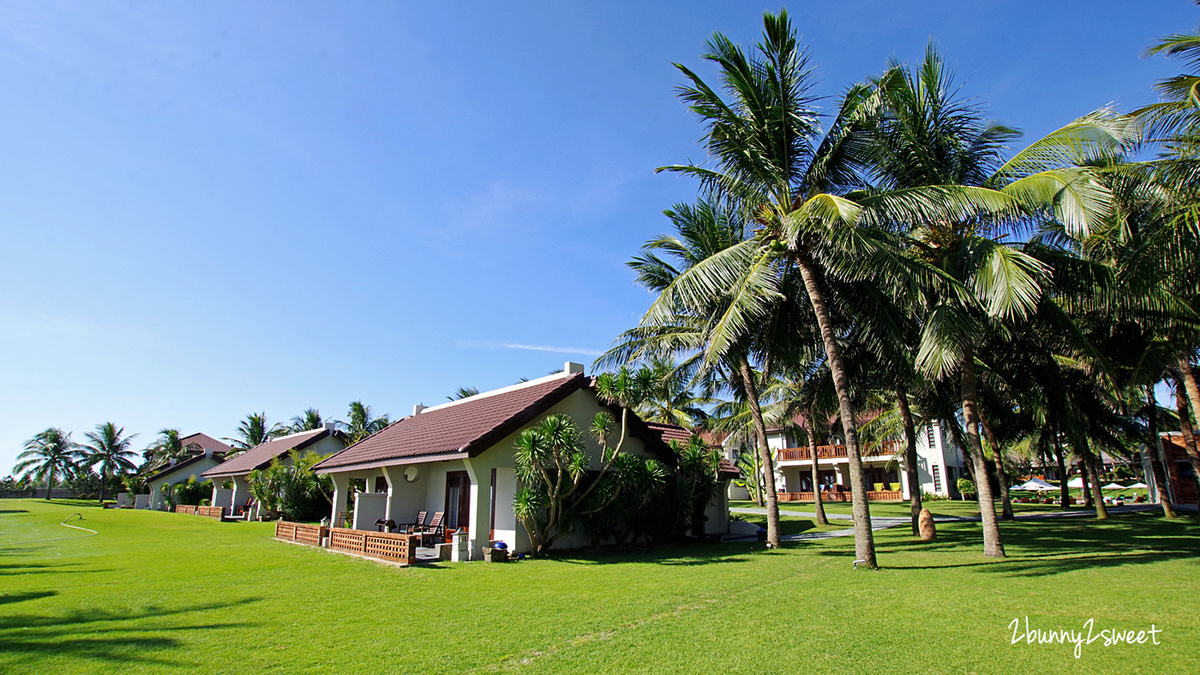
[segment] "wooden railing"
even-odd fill
[[[313,546],[322,546],[323,539],[329,535],[329,528],[318,525],[295,523],[284,521],[277,521],[275,537],[284,540],[297,542]]]
[[[369,531],[343,528],[330,528],[329,547],[331,549],[410,564],[415,562],[416,547],[411,545],[407,534],[373,532]]]
[[[892,455],[900,451],[900,444],[894,440],[880,444],[865,444],[860,447],[860,456],[866,457]],[[805,461],[813,459],[811,449],[806,447],[786,448],[776,451],[776,461]],[[848,450],[844,444],[816,446],[818,460],[827,459],[848,458]]]
[[[779,502],[789,502],[793,501],[804,502],[814,502],[813,492],[779,492],[777,496]],[[868,491],[867,495],[868,501],[899,501],[903,499],[901,491]],[[847,502],[852,501],[851,491],[822,491],[821,495],[822,501],[831,502]]]
[[[186,505],[185,505],[177,505],[174,512],[193,515],[197,515],[222,519],[224,515],[224,507]]]

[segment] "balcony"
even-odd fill
[[[860,456],[865,457],[892,456],[901,451],[901,443],[897,441],[888,441],[880,444],[865,444],[860,447]],[[789,461],[810,461],[812,457],[811,449],[806,447],[800,448],[784,448],[776,451],[776,461],[782,462]],[[818,460],[835,459],[849,457],[846,445],[823,445],[816,448]]]

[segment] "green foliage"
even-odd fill
[[[199,505],[202,499],[211,498],[213,486],[210,480],[199,482],[194,475],[185,480],[174,484],[173,503],[181,505]]]
[[[316,520],[327,514],[332,501],[333,481],[328,475],[316,474],[313,470],[314,465],[327,457],[310,451],[295,460],[294,464],[284,464],[277,456],[266,470],[253,470],[246,479],[251,493],[268,514],[277,515],[287,520],[302,522]]]
[[[956,483],[956,486],[959,492],[965,495],[976,493],[976,485],[970,478],[959,478]]]

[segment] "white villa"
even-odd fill
[[[478,559],[491,541],[505,541],[513,552],[530,551],[528,536],[511,507],[518,489],[513,449],[518,432],[548,414],[566,413],[584,430],[597,412],[608,409],[620,420],[619,410],[601,403],[594,390],[594,379],[585,375],[583,365],[568,362],[560,373],[431,407],[415,406],[413,414],[316,465],[317,472],[331,475],[336,489],[330,521],[337,526],[345,521],[352,482],[362,481],[365,490],[355,490],[352,529],[374,530],[377,519],[411,524],[419,512],[443,512],[446,532],[466,530],[470,559]],[[664,438],[687,437],[687,431],[667,425],[649,425],[631,413],[628,418],[628,435],[621,451],[644,456],[667,456],[671,452]],[[728,533],[728,504],[722,491],[707,512],[706,533]],[[588,435],[587,450],[593,467],[599,465],[600,445]],[[569,547],[587,543],[581,533],[561,539],[556,546]]]
[[[299,432],[269,440],[203,472],[202,477],[213,481],[213,495],[210,504],[215,507],[225,507],[226,513],[232,516],[243,515],[251,500],[251,494],[246,479],[250,472],[267,468],[276,457],[286,464],[294,463],[295,458],[311,451],[321,455],[329,455],[339,452],[345,448],[344,436],[330,423],[321,429]],[[233,483],[231,488],[222,487],[226,481]]]
[[[230,450],[229,446],[202,433],[196,433],[180,439],[185,454],[182,459],[170,460],[162,466],[154,470],[146,479],[150,494],[143,503],[141,494],[136,496],[137,508],[165,509],[167,505],[162,494],[162,489],[165,485],[184,482],[193,476],[202,481],[201,474],[221,464],[226,454]]]
[[[917,468],[921,490],[934,495],[951,496],[956,495],[955,481],[964,474],[964,460],[959,448],[944,437],[941,422],[933,422],[917,430]],[[904,444],[896,440],[873,446],[862,444],[861,450],[865,480],[870,499],[877,501],[910,499],[904,464]],[[768,445],[774,451],[777,488],[781,501],[808,501],[813,499],[811,473],[812,453],[808,445],[800,446],[785,434],[779,431],[768,434]],[[817,447],[819,479],[824,499],[848,501],[850,492],[849,463],[846,445],[822,445]]]

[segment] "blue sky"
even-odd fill
[[[490,389],[548,373],[569,359],[589,364],[619,332],[634,325],[650,299],[623,265],[645,240],[666,229],[661,210],[696,195],[688,179],[652,173],[655,166],[702,158],[699,127],[674,96],[676,60],[709,75],[698,57],[716,29],[745,45],[758,38],[763,10],[778,10],[780,3],[732,2],[509,3],[373,2],[6,2],[0,9],[0,243],[0,475],[8,471],[23,441],[51,425],[82,434],[109,419],[136,434],[139,450],[164,426],[228,437],[247,412],[265,411],[271,421],[285,421],[310,405],[341,419],[350,400],[361,399],[378,411],[403,416],[415,403],[436,404],[461,385]],[[834,98],[849,84],[881,71],[890,57],[915,63],[933,37],[970,94],[998,119],[1036,137],[1108,103],[1124,111],[1153,100],[1152,83],[1177,71],[1179,64],[1140,55],[1158,36],[1195,27],[1199,14],[1190,2],[846,2],[789,4],[792,16],[818,67],[822,94]]]

